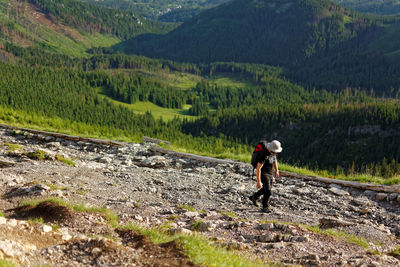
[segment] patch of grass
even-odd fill
[[[25,155],[29,158],[35,160],[43,160],[47,158],[46,152],[45,152],[41,150],[37,150],[35,151],[27,152]]]
[[[328,178],[341,180],[361,182],[362,183],[369,183],[387,185],[391,185],[400,184],[400,177],[385,178],[379,177],[374,176],[366,174],[340,175],[335,175],[325,170],[314,171],[303,167],[299,167],[288,165],[280,162],[279,167],[280,171],[285,171],[303,175],[311,176]]]
[[[0,267],[12,267],[16,266],[15,264],[9,261],[2,259],[0,259]]]
[[[370,248],[368,243],[364,238],[353,235],[351,235],[343,231],[341,231],[334,229],[322,229],[318,226],[302,226],[305,228],[315,233],[328,235],[339,239],[342,238],[346,240],[349,243],[357,245],[366,249]]]
[[[395,257],[399,259],[400,259],[400,246],[397,246],[397,248],[389,252],[388,255]]]
[[[37,217],[39,218],[28,218],[28,222],[34,224],[44,224],[44,219],[41,217]]]
[[[193,230],[198,231],[200,227],[200,224],[204,222],[203,220],[200,220],[193,222],[192,225],[191,224]]]
[[[23,146],[18,144],[4,143],[4,146],[8,147],[8,150],[11,151],[15,151],[23,149]]]
[[[75,165],[75,163],[71,160],[66,158],[61,155],[58,155],[58,153],[55,157],[56,160],[64,163],[70,166],[74,167]]]
[[[233,218],[238,218],[238,217],[235,213],[231,212],[227,212],[223,211],[219,213],[222,215],[223,215]]]
[[[179,216],[177,215],[170,215],[169,218],[169,220],[174,221],[178,220],[179,218]]]
[[[46,202],[50,202],[59,205],[64,206],[72,210],[79,212],[83,212],[100,214],[110,225],[114,227],[118,225],[119,219],[118,215],[106,208],[102,207],[88,207],[82,204],[72,204],[60,199],[56,198],[47,198],[43,200],[28,200],[24,201],[19,205],[22,206],[30,206],[35,207],[41,203]]]
[[[0,212],[0,217],[5,217],[3,213],[4,212]]]
[[[187,210],[187,211],[196,212],[196,210],[193,206],[189,205],[180,205],[179,208]]]
[[[234,266],[248,267],[259,266],[266,266],[266,264],[260,260],[249,254],[242,252],[240,256],[234,251],[230,251],[219,245],[213,243],[213,242],[202,236],[197,234],[189,235],[180,234],[174,235],[170,235],[162,231],[144,228],[131,224],[129,224],[121,227],[124,229],[129,230],[134,230],[149,237],[153,242],[157,244],[169,242],[175,240],[180,244],[185,253],[193,263],[203,266],[219,266],[223,267]]]
[[[58,232],[60,228],[59,224],[57,223],[53,224],[50,226],[52,227],[54,231]]]
[[[40,182],[36,180],[34,180],[33,183],[36,184],[44,184],[49,187],[51,191],[60,190],[68,190],[71,188],[65,187],[60,187],[51,183],[47,182]]]

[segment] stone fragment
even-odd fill
[[[321,229],[322,228],[330,228],[345,227],[353,225],[353,223],[339,219],[333,218],[321,218],[319,221]]]
[[[274,229],[274,224],[272,223],[268,223],[264,224],[259,224],[257,228],[263,230],[270,230]]]
[[[3,217],[0,216],[0,225],[6,224],[7,223],[7,219]]]
[[[183,214],[183,215],[190,218],[198,217],[199,215],[199,213],[197,212],[188,211]]]
[[[52,227],[47,225],[43,225],[43,232],[47,233],[52,231]]]
[[[379,194],[375,194],[377,195],[375,196],[377,200],[381,201],[389,199],[388,198],[388,194],[384,193],[377,193]]]
[[[264,235],[258,236],[257,239],[259,242],[274,242],[275,238],[275,236],[271,234],[266,234]]]
[[[364,215],[367,214],[371,214],[372,212],[373,211],[369,208],[363,208],[360,212],[360,214]]]
[[[346,196],[350,195],[349,192],[346,191],[335,187],[332,187],[327,190],[334,194],[340,196]]]
[[[12,197],[26,195],[42,195],[46,193],[46,192],[50,190],[50,187],[40,184],[39,184],[32,186],[28,186],[17,188],[13,190],[6,194],[8,198],[9,197]]]
[[[277,242],[275,243],[271,243],[267,245],[266,246],[267,249],[280,249],[285,247],[285,243],[283,242]]]

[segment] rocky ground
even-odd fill
[[[63,198],[70,203],[83,203],[96,207],[105,207],[118,214],[121,224],[132,223],[143,226],[168,228],[170,232],[191,234],[195,231],[212,238],[229,248],[250,253],[266,262],[279,262],[287,265],[320,266],[400,266],[398,251],[400,246],[400,194],[391,194],[341,187],[337,185],[284,177],[277,178],[273,190],[272,213],[263,213],[248,200],[248,196],[257,189],[250,164],[236,162],[214,163],[168,155],[162,155],[149,150],[150,144],[103,145],[87,141],[74,141],[22,131],[0,129],[0,194],[0,210],[6,217],[0,217],[0,258],[11,260],[20,266],[37,266],[44,263],[53,266],[195,266],[184,255],[178,244],[171,242],[159,245],[154,244],[146,237],[134,231],[112,228],[100,214],[73,211],[56,204],[47,202],[37,206],[20,206],[21,201],[51,197]],[[357,236],[367,241],[364,247],[353,243],[344,237],[337,237],[312,231],[304,225],[317,226],[321,229],[334,229],[348,237]],[[70,166],[60,161],[64,158],[72,160],[76,166]],[[45,160],[33,152],[42,150]],[[32,218],[43,217],[43,222],[35,222]]]

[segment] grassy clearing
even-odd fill
[[[198,234],[188,235],[179,234],[175,235],[170,235],[164,232],[154,229],[147,229],[131,224],[129,224],[122,227],[123,229],[134,230],[149,237],[154,243],[159,244],[169,242],[174,240],[180,244],[185,252],[185,253],[193,263],[203,266],[241,266],[245,267],[262,266],[266,265],[262,262],[252,257],[244,251],[240,252],[240,257],[237,251],[230,251],[218,245],[212,244],[212,242]]]
[[[245,77],[241,77],[238,75],[225,73],[223,74],[217,74],[211,81],[219,86],[223,87],[238,88],[252,88],[256,87],[256,85],[252,80],[252,79]]]
[[[81,204],[72,204],[60,199],[56,198],[47,198],[43,200],[28,200],[24,201],[19,205],[22,206],[28,206],[35,207],[41,203],[46,202],[50,202],[59,205],[64,206],[72,210],[79,212],[83,212],[100,214],[110,225],[114,226],[118,225],[118,221],[119,221],[118,215],[109,210],[109,209],[101,207],[89,207],[85,205]]]
[[[197,83],[201,82],[204,78],[198,75],[173,71],[163,70],[152,71],[142,70],[136,70],[135,73],[141,74],[151,78],[156,81],[174,88],[179,89],[185,90],[190,89],[195,87]]]

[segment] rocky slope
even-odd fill
[[[132,223],[147,227],[163,227],[174,233],[178,232],[190,234],[195,231],[212,238],[227,247],[250,253],[266,262],[279,262],[290,265],[323,266],[400,266],[400,257],[392,252],[400,247],[400,194],[366,191],[287,177],[276,179],[272,200],[273,213],[265,214],[251,204],[247,197],[257,188],[250,164],[229,161],[216,163],[151,152],[149,143],[138,144],[126,143],[120,145],[82,141],[75,141],[23,131],[0,128],[0,179],[1,189],[0,210],[6,217],[0,217],[0,258],[7,259],[21,266],[36,266],[43,263],[58,266],[193,266],[174,242],[157,245],[134,231],[116,229],[107,224],[104,218],[96,213],[78,212],[47,202],[35,207],[18,207],[22,201],[28,199],[43,199],[51,196],[64,199],[70,203],[83,203],[97,207],[106,207],[119,215],[120,224]],[[366,241],[363,248],[343,237],[335,237],[309,230],[305,225],[338,230],[352,237],[357,236]],[[76,166],[65,165],[61,159],[71,159]],[[36,223],[28,218],[43,217],[43,222]],[[30,152],[44,151],[39,155]]]

